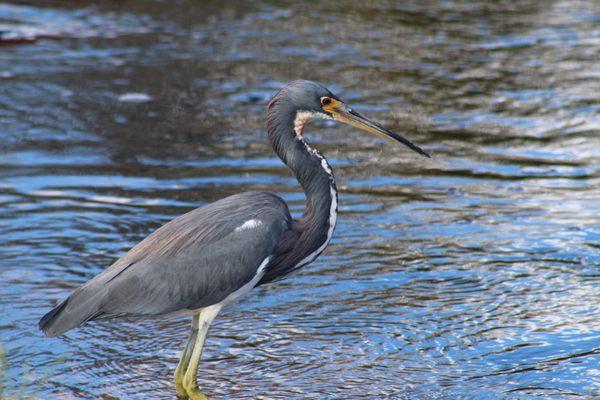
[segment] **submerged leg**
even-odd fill
[[[197,383],[197,375],[199,362],[202,354],[203,347],[210,325],[220,310],[222,306],[216,305],[205,308],[201,311],[196,321],[198,331],[197,333],[195,343],[187,369],[183,378],[183,386],[189,397],[193,400],[206,400],[206,397],[200,390]]]
[[[198,315],[194,315],[192,321],[192,327],[190,335],[186,345],[175,372],[174,378],[177,392],[180,399],[187,399],[188,397],[187,393],[183,385],[183,379],[188,367],[195,343],[198,332]]]

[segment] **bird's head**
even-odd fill
[[[324,86],[315,82],[303,80],[298,80],[290,83],[280,90],[269,103],[270,118],[276,119],[280,117],[281,113],[293,115],[296,132],[300,136],[304,124],[314,119],[334,120],[348,124],[362,130],[388,138],[401,143],[423,156],[430,158],[429,154],[407,139],[360,114],[347,105]]]

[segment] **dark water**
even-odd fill
[[[337,2],[243,4],[224,2],[63,2],[0,4],[0,342],[4,352],[4,396],[11,398],[62,399],[174,399],[172,375],[187,334],[187,319],[92,324],[58,339],[43,339],[36,326],[39,317],[77,286],[93,276],[158,226],[194,207],[246,189],[279,192],[298,213],[304,198],[292,176],[273,155],[265,137],[265,101],[288,80],[303,78],[321,81],[358,109],[413,139],[434,155],[432,161],[346,127],[317,123],[305,136],[331,159],[341,191],[339,224],[331,245],[315,264],[283,282],[259,289],[219,317],[210,335],[199,377],[207,394],[214,398],[301,399],[591,399],[600,396],[600,6],[597,1],[484,1]]]

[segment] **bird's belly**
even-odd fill
[[[255,287],[262,277],[264,275],[265,269],[270,259],[270,255],[261,263],[256,272],[253,278],[247,283],[235,291],[231,293],[223,300],[219,303],[224,307],[228,306],[236,302],[241,298],[245,296],[251,289]]]
[[[256,286],[264,274],[264,270],[270,259],[270,255],[261,263],[252,279],[248,282],[238,289],[230,293],[226,298],[215,304],[195,309],[185,309],[176,311],[168,314],[167,316],[187,316],[199,314],[203,309],[217,305],[221,308],[229,306],[235,303],[251,291],[250,290]]]

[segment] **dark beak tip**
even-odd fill
[[[427,158],[431,159],[432,157],[432,156],[420,147],[416,145],[411,142],[408,142],[411,143],[407,146],[417,153]],[[408,144],[407,143],[403,143],[406,144]]]

